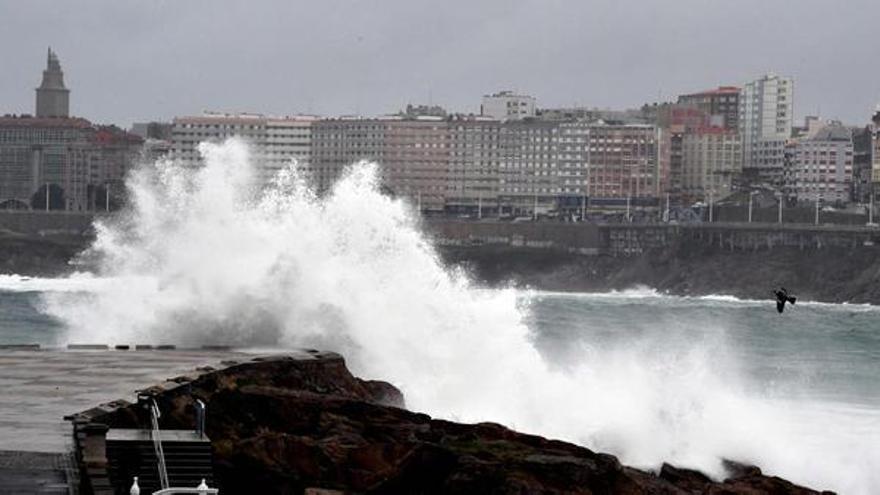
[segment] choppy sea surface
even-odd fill
[[[672,454],[687,465],[687,443],[703,441],[731,457],[761,464],[765,471],[822,489],[830,488],[845,493],[869,493],[880,481],[880,341],[880,306],[828,304],[802,301],[778,315],[771,300],[749,301],[726,296],[676,297],[638,288],[630,291],[594,294],[519,291],[515,293],[533,344],[555,372],[578,374],[586,365],[585,388],[591,394],[621,395],[603,399],[608,415],[624,417],[616,421],[595,410],[584,411],[583,421],[595,423],[595,432],[585,440],[575,435],[568,439],[622,455],[628,462],[652,468],[652,449],[665,449],[664,436],[695,437],[682,444],[676,443]],[[0,343],[37,343],[47,346],[62,346],[70,342],[64,323],[47,311],[47,302],[57,293],[89,295],[103,280],[84,275],[70,279],[42,279],[0,275]],[[745,438],[740,447],[719,429],[726,425],[731,429],[756,438]],[[721,423],[710,417],[727,407],[748,413],[724,416]],[[754,443],[766,443],[767,451],[755,450]],[[605,382],[599,388],[591,379]]]

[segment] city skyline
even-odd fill
[[[594,2],[587,6],[556,2],[484,2],[476,5],[388,2],[331,3],[298,7],[285,3],[263,4],[260,9],[242,2],[153,2],[136,5],[99,1],[84,5],[37,1],[24,4],[0,1],[0,13],[11,22],[0,36],[0,59],[5,61],[0,80],[0,112],[29,113],[47,45],[57,52],[65,69],[67,86],[75,93],[70,114],[125,126],[143,120],[168,120],[176,115],[196,115],[206,110],[263,112],[268,114],[379,115],[397,111],[409,103],[435,103],[454,111],[478,113],[482,94],[509,89],[534,96],[542,108],[577,105],[605,108],[628,108],[722,85],[741,85],[768,72],[793,77],[797,85],[795,120],[817,113],[855,125],[867,123],[880,97],[880,68],[871,63],[871,20],[880,14],[880,5],[858,0],[837,7],[835,23],[827,22],[827,6],[815,1],[765,3],[750,0],[732,5],[684,0],[669,8],[661,2]]]

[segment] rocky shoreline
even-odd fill
[[[576,292],[604,292],[644,286],[673,295],[729,295],[745,299],[769,299],[772,287],[785,286],[804,300],[834,303],[880,304],[880,247],[860,247],[856,249],[828,248],[817,250],[802,250],[795,248],[776,248],[771,251],[729,251],[712,246],[679,244],[668,248],[630,257],[616,257],[605,255],[582,255],[561,250],[493,245],[457,247],[440,245],[437,252],[446,264],[464,268],[477,283],[491,287],[514,286],[553,291]],[[56,277],[93,268],[76,256],[88,247],[90,239],[82,236],[42,236],[2,234],[0,238],[0,273],[27,276]]]
[[[744,299],[769,299],[773,287],[785,286],[804,300],[837,303],[880,304],[880,251],[874,248],[803,250],[792,248],[778,248],[771,251],[734,252],[703,245],[693,246],[680,245],[631,257],[615,257],[604,255],[587,256],[556,250],[501,246],[443,247],[439,252],[446,263],[463,267],[478,282],[491,287],[510,286],[527,287],[540,290],[574,292],[603,292],[645,286],[664,293],[687,296],[728,295]]]
[[[604,255],[582,255],[554,249],[486,245],[464,247],[438,246],[439,256],[447,265],[463,267],[477,283],[490,287],[509,286],[527,287],[540,290],[574,292],[604,292],[644,286],[673,295],[729,295],[745,299],[769,299],[772,287],[785,286],[804,300],[834,303],[880,304],[880,247],[850,249],[828,248],[817,250],[800,250],[796,248],[777,248],[771,251],[733,252],[706,245],[680,245],[631,257],[615,257]],[[25,276],[56,277],[92,268],[76,256],[88,246],[90,239],[79,236],[37,236],[0,234],[0,274],[15,274]]]
[[[69,236],[65,235],[51,236],[44,236],[9,233],[0,233],[0,274],[13,274],[25,276],[55,277],[66,275],[76,270],[69,262],[88,246],[89,239],[81,236]]]
[[[765,493],[801,495],[820,493],[776,477],[764,475],[759,468],[727,461],[728,478],[716,481],[698,472],[665,465],[655,473],[624,466],[614,456],[560,441],[520,433],[493,423],[459,424],[404,409],[403,395],[389,383],[357,379],[349,372],[341,356],[314,352],[322,358],[311,360],[277,357],[257,360],[202,374],[185,386],[143,391],[152,394],[162,408],[162,429],[192,429],[194,399],[201,399],[208,407],[207,433],[214,449],[214,480],[224,493],[252,493],[273,494],[302,493],[308,489],[335,490],[327,493],[366,494],[425,494],[458,493],[513,494],[754,494]],[[89,419],[113,428],[139,428],[146,422],[144,409],[132,404]]]

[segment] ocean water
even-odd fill
[[[721,458],[759,464],[766,472],[814,487],[858,494],[874,493],[880,482],[880,307],[799,303],[779,316],[772,301],[743,301],[728,297],[680,298],[642,289],[610,294],[562,294],[478,287],[464,272],[443,265],[407,203],[380,194],[376,166],[366,163],[354,164],[330,192],[318,198],[293,164],[268,188],[257,186],[247,147],[235,140],[219,145],[203,145],[206,167],[187,171],[167,162],[145,165],[129,177],[130,210],[115,223],[97,225],[97,239],[89,255],[101,261],[98,273],[53,280],[0,276],[0,342],[229,344],[249,348],[315,347],[343,352],[351,369],[360,376],[388,380],[403,390],[410,408],[461,422],[493,421],[524,431],[559,438],[618,455],[624,463],[654,470],[666,461],[722,477]]]

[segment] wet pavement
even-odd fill
[[[118,399],[134,401],[136,391],[203,366],[217,366],[224,360],[248,360],[252,355],[226,350],[32,350],[0,349],[0,447],[0,451],[32,452],[66,454],[73,449],[72,426],[63,417]]]

